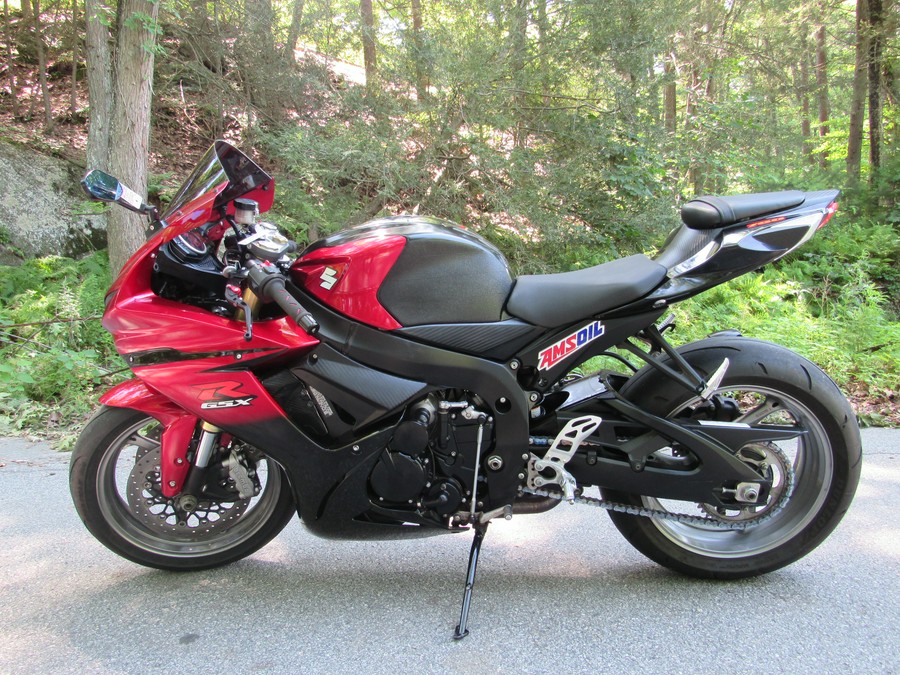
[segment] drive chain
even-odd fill
[[[791,495],[793,487],[793,470],[786,477],[788,484],[777,504],[769,511],[758,518],[738,521],[721,520],[710,517],[679,513],[674,513],[664,510],[619,503],[587,496],[576,494],[574,502],[600,508],[605,510],[637,516],[677,522],[688,525],[704,527],[729,531],[739,531],[758,526],[776,515],[785,506]],[[561,493],[548,490],[524,488],[525,493],[557,499],[563,501],[564,497]]]
[[[609,511],[642,517],[678,522],[683,524],[727,531],[741,531],[758,526],[778,514],[790,499],[794,486],[794,472],[789,459],[779,447],[773,444],[767,444],[767,449],[775,454],[784,473],[782,478],[786,484],[776,504],[758,517],[741,520],[728,520],[682,513],[673,513],[666,510],[613,502],[607,500],[584,496],[578,490],[575,495],[574,503],[589,505]],[[523,493],[552,498],[562,501],[566,499],[562,493],[544,489],[523,487]]]
[[[631,515],[679,522],[690,525],[708,527],[726,530],[744,530],[761,522],[756,520],[727,522],[708,517],[685,514],[677,514],[663,510],[618,503],[596,498],[576,495],[573,503],[598,507],[605,510]],[[561,493],[548,490],[524,488],[523,493],[557,499],[564,502],[564,497]]]

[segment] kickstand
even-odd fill
[[[460,640],[469,634],[467,627],[469,611],[475,579],[477,565],[481,546],[489,523],[479,524],[474,525],[475,533],[470,553],[466,579],[466,583],[461,610],[459,623],[453,635],[453,640]]]

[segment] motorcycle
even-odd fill
[[[162,215],[108,173],[90,170],[81,183],[89,195],[149,215],[148,241],[128,261],[107,293],[103,323],[135,377],[105,393],[71,455],[70,486],[76,508],[87,529],[108,548],[134,563],[167,570],[197,570],[224,565],[250,555],[275,537],[296,513],[311,533],[334,538],[399,538],[473,531],[456,639],[468,635],[468,617],[481,545],[491,521],[544,512],[564,502],[602,507],[630,544],[659,564],[697,578],[738,579],[782,568],[812,551],[834,529],[851,503],[862,465],[859,428],[852,409],[831,379],[811,362],[780,346],[726,330],[676,349],[667,340],[669,306],[782,257],[810,239],[835,214],[838,190],[695,198],[681,207],[682,222],[653,260],[641,254],[570,272],[513,278],[502,253],[480,236],[446,221],[416,216],[387,217],[325,237],[302,250],[259,216],[274,204],[274,180],[229,142],[215,141]],[[599,356],[605,368],[588,372]]]

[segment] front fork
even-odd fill
[[[162,424],[160,470],[162,492],[165,497],[172,498],[182,493],[196,495],[202,486],[206,471],[222,433],[220,429],[208,423],[203,422],[193,462],[189,461],[189,454],[199,419],[149,387],[140,379],[133,379],[115,387],[101,397],[100,401],[103,405],[133,409],[143,412],[158,420]]]
[[[223,430],[204,421],[201,426],[201,430],[190,471],[180,491],[187,495],[196,496],[202,489],[206,481],[207,468],[220,439]],[[165,481],[165,475],[161,478]]]

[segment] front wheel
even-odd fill
[[[728,410],[728,421],[758,425],[793,426],[807,432],[787,442],[753,444],[739,450],[737,456],[757,466],[774,484],[768,505],[732,510],[604,490],[604,498],[617,502],[728,521],[750,521],[746,530],[725,530],[668,520],[609,512],[614,524],[632,545],[657,563],[695,577],[731,579],[753,576],[781,568],[804,556],[821,543],[843,518],[855,492],[861,470],[861,441],[855,414],[835,384],[817,366],[779,345],[744,338],[726,337],[703,340],[678,350],[704,378],[708,378],[727,357],[731,365],[715,395],[720,410]],[[709,406],[671,380],[648,368],[635,375],[621,391],[624,396],[650,412],[668,418],[698,418],[709,414]]]
[[[251,554],[267,543],[281,531],[296,511],[286,474],[276,463],[249,447],[234,441],[241,460],[255,475],[257,494],[247,499],[236,495],[216,498],[202,497],[185,509],[177,500],[168,499],[162,494],[159,471],[162,428],[159,422],[143,413],[129,409],[106,407],[94,416],[81,434],[71,457],[70,470],[70,488],[77,511],[89,531],[103,544],[122,557],[146,566],[170,570],[199,570],[227,564]]]

